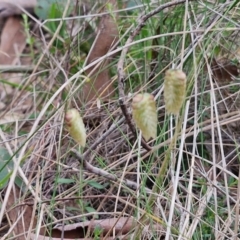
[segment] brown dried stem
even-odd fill
[[[115,182],[119,181],[119,177],[108,172],[102,169],[96,167],[92,165],[88,162],[86,160],[77,150],[73,149],[71,151],[76,157],[79,162],[83,164],[84,168],[88,171],[97,175],[102,176],[110,180]],[[128,180],[123,180],[124,184],[130,188],[134,190],[138,189],[140,187],[135,182]],[[151,190],[147,188],[145,188],[146,193],[151,193]]]

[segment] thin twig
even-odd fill
[[[92,165],[88,162],[86,160],[77,150],[73,149],[70,151],[74,154],[79,162],[83,165],[86,170],[97,175],[102,176],[110,180],[115,182],[119,181],[119,180],[118,176],[112,174],[102,169],[96,167]],[[134,182],[130,180],[123,180],[123,183],[130,188],[134,190],[138,189],[141,186],[139,186]],[[150,189],[146,188],[145,189],[146,193],[150,194],[152,192]]]
[[[9,73],[27,73],[32,72],[35,68],[35,66],[27,65],[14,66],[10,65],[0,65],[0,72]]]
[[[61,202],[74,200],[81,199],[97,199],[101,198],[116,199],[119,197],[115,195],[109,195],[101,194],[99,195],[95,195],[77,196],[73,197],[59,198],[55,198],[54,200],[55,204],[57,202]],[[34,201],[32,200],[30,201],[26,201],[22,203],[17,205],[10,209],[12,210],[18,207],[26,206],[32,206],[34,205]],[[41,204],[46,203],[50,204],[49,203],[53,200],[51,199],[47,200],[43,200],[42,199]],[[127,196],[120,196],[121,199],[127,200],[130,198]],[[140,199],[145,199],[145,196],[140,196]],[[136,196],[132,196],[130,197],[134,199],[138,197]]]
[[[90,146],[86,152],[85,151],[82,157],[85,159],[86,159],[89,154],[102,142],[105,138],[109,136],[110,132],[111,133],[123,123],[125,119],[123,118],[121,118],[118,122],[112,125],[103,135]]]

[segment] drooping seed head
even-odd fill
[[[171,114],[178,115],[185,99],[186,89],[186,75],[183,71],[175,69],[171,69],[166,71],[164,85],[164,95],[165,107],[168,114]]]
[[[144,93],[142,94],[138,94],[133,98],[132,105],[132,109],[133,119],[138,128],[142,131],[142,135],[146,140],[147,142],[152,136],[152,138],[156,138],[157,134],[157,113],[156,104],[153,95],[152,95],[148,93]]]
[[[82,119],[79,112],[75,109],[68,109],[65,115],[65,122],[70,135],[78,144],[84,147],[86,143],[86,130]]]

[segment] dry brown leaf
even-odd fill
[[[11,16],[16,14],[20,14],[22,12],[20,8],[18,6],[25,9],[33,9],[37,4],[37,0],[0,0],[0,17],[6,17]]]
[[[38,236],[37,240],[38,239],[39,240],[62,240],[62,238],[44,237],[46,236]],[[64,236],[64,240],[73,240],[71,239],[80,240],[94,240],[94,238],[65,238]],[[125,236],[118,236],[118,239],[125,240],[129,239],[129,236],[123,237]],[[103,239],[107,240],[114,240],[117,238],[115,237],[108,237]],[[36,236],[34,235],[36,234],[31,234],[31,240],[36,240]]]
[[[230,82],[234,79],[233,78],[238,76],[239,74],[238,66],[230,61],[230,59],[226,58],[217,59],[213,58],[210,65],[214,76],[216,81],[221,84],[225,84]]]
[[[115,233],[117,234],[122,233],[120,234],[125,234],[129,232],[135,225],[136,227],[136,222],[133,218],[122,217],[118,218],[112,218],[100,220],[95,220],[82,222],[69,225],[65,225],[64,227],[60,226],[54,230],[59,230],[60,232],[63,230],[66,232],[76,230],[78,230],[78,232],[87,228],[89,229],[91,233],[92,233],[97,226],[103,229],[103,234],[105,234],[112,230],[114,227],[115,229]]]
[[[84,100],[87,102],[91,100],[96,100],[98,97],[102,99],[107,99],[114,94],[114,88],[110,78],[108,65],[111,59],[107,59],[101,63],[95,70],[94,67],[87,70],[86,72],[91,80],[83,86],[83,90]],[[89,54],[88,59],[88,64],[92,62],[105,55],[114,45],[118,40],[118,30],[117,25],[115,21],[110,14],[108,15],[103,15],[98,27],[97,39],[95,40],[95,44]],[[117,0],[110,0],[109,2],[117,9]]]
[[[79,239],[88,239],[83,237],[86,232],[88,232],[93,235],[95,227],[99,227],[103,230],[102,233],[102,237],[105,236],[107,237],[106,234],[109,234],[107,239],[115,239],[117,238],[112,238],[113,228],[115,228],[115,234],[119,236],[121,240],[122,239],[128,239],[129,237],[128,233],[129,234],[133,228],[137,225],[137,221],[133,218],[122,217],[118,218],[112,218],[100,220],[94,220],[77,223],[69,225],[62,226],[56,227],[58,228],[53,229],[52,233],[54,234],[53,238],[54,237],[60,238],[63,230],[64,232],[64,239],[69,238],[74,238],[74,237]],[[153,228],[157,231],[160,232],[164,230],[162,226],[158,224],[154,224]],[[93,238],[89,238],[89,240],[91,239]]]
[[[1,34],[0,45],[0,65],[16,65],[19,61],[20,56],[22,53],[26,45],[26,38],[23,25],[21,21],[21,18],[17,17],[9,17],[6,22],[3,29]],[[21,74],[16,74],[18,73],[12,74],[5,73],[1,74],[1,79],[6,79],[14,83],[20,83],[21,79]],[[6,95],[10,94],[13,90],[11,86],[7,85],[4,85],[0,83],[0,100],[5,99]]]
[[[5,114],[2,118],[0,116],[0,125],[12,123],[14,123],[24,117],[24,115],[23,114],[8,112],[10,113]],[[1,107],[0,109],[1,111]]]
[[[26,45],[26,38],[24,30],[24,27],[21,21],[21,18],[15,17],[9,17],[6,22],[2,31],[1,37],[0,50],[0,65],[6,65],[15,64]]]
[[[15,185],[11,191],[10,195],[8,200],[6,209],[8,213],[7,213],[12,224],[16,224],[16,225],[13,230],[14,234],[17,235],[22,235],[15,238],[18,240],[24,240],[27,238],[29,227],[31,226],[31,222],[34,221],[32,225],[34,229],[36,226],[37,220],[35,217],[32,221],[32,211],[33,211],[31,206],[23,205],[22,205],[18,207],[13,207],[21,203],[21,202],[18,201],[22,201],[20,192],[19,188]],[[45,234],[43,229],[39,232],[41,232],[41,234]],[[18,217],[21,216],[20,218]]]

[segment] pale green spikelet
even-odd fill
[[[84,147],[86,143],[86,130],[82,119],[79,112],[75,109],[68,109],[65,115],[65,122],[67,126],[68,131],[71,136],[80,146]]]
[[[153,95],[152,95],[148,93],[144,93],[142,94],[137,94],[133,99],[132,105],[132,109],[133,119],[137,126],[142,132],[142,134],[146,141],[148,141],[152,136],[152,138],[156,138],[157,134],[157,121],[158,123],[156,104]]]
[[[170,114],[178,115],[180,111],[184,101],[186,92],[186,75],[182,70],[172,69],[171,69],[166,71],[164,85],[164,98],[166,111],[169,115]]]

